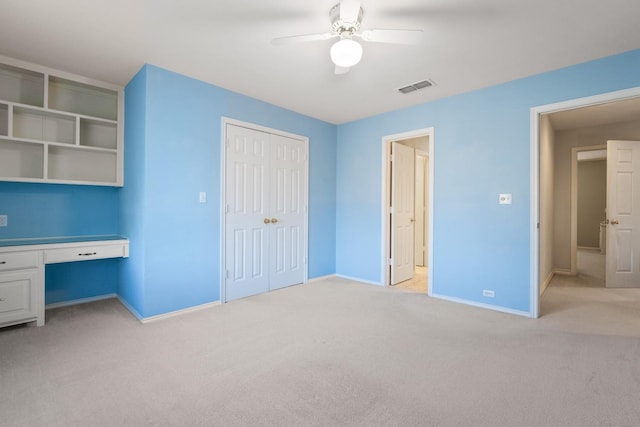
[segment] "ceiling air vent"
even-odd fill
[[[423,80],[398,89],[398,91],[404,94],[410,93],[418,90],[433,86],[434,82],[430,80]]]

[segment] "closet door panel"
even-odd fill
[[[302,283],[304,279],[304,241],[306,168],[307,160],[306,145],[303,141],[278,135],[272,135],[271,140],[270,168],[271,172],[271,192],[270,199],[272,216],[277,222],[272,224],[270,236],[270,253],[276,258],[270,265],[270,286],[271,290]]]
[[[226,301],[269,291],[269,277],[268,228],[264,221],[269,215],[268,189],[269,181],[268,167],[269,161],[269,134],[232,125],[227,125],[226,176],[226,220],[225,225]]]

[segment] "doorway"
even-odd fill
[[[559,196],[552,191],[563,181],[570,182],[569,172],[575,173],[578,168],[560,162],[570,161],[569,153],[577,146],[604,144],[608,139],[635,139],[640,127],[640,88],[616,92],[538,107],[531,109],[531,219],[531,304],[530,311],[531,317],[539,317],[539,298],[555,275],[576,275],[578,269],[577,254],[577,236],[576,203],[570,203],[569,194]],[[573,129],[570,136],[575,139],[564,145],[556,145],[554,128]],[[598,143],[586,142],[595,139],[600,138]],[[550,123],[555,117],[556,123]],[[585,129],[576,131],[580,127]]]
[[[432,127],[383,137],[382,144],[382,206],[381,210],[382,222],[382,263],[381,271],[384,286],[393,285],[428,294],[432,293],[433,261],[433,220],[434,132]],[[411,180],[410,190],[398,187],[398,171],[405,172],[404,182]],[[403,264],[410,264],[410,272],[398,273]],[[397,198],[403,194],[410,194],[410,200],[399,202]],[[399,162],[405,162],[399,168]],[[394,153],[394,146],[399,153]]]

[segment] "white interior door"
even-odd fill
[[[607,141],[607,216],[609,223],[607,227],[606,280],[606,287],[640,287],[640,141]]]
[[[306,171],[307,158],[306,147],[303,141],[272,134],[270,147],[271,153],[270,172],[271,176],[270,195],[270,213],[271,217],[270,232],[270,248],[269,252],[272,258],[270,265],[270,290],[276,289],[304,282],[304,231],[305,205]]]
[[[413,278],[415,269],[414,254],[414,229],[415,217],[414,206],[415,170],[414,149],[393,141],[392,146],[391,201],[391,285]]]
[[[227,125],[226,132],[227,141],[226,154],[225,193],[226,199],[225,238],[226,285],[225,290],[226,301],[269,291],[269,275],[268,224],[265,224],[265,219],[269,218],[269,201],[267,197],[269,185],[269,134],[233,125]]]

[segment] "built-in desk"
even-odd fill
[[[111,235],[81,236],[46,238],[9,239],[0,240],[0,327],[8,326],[22,323],[34,323],[38,326],[44,325],[44,291],[45,287],[44,278],[44,269],[46,264],[81,261],[110,258],[128,257],[129,251],[129,241],[121,236]]]

